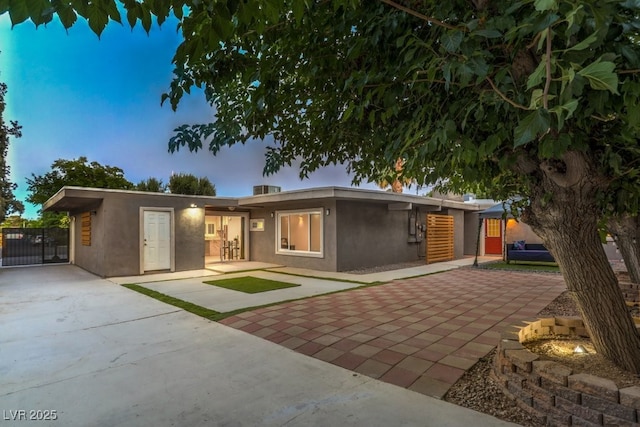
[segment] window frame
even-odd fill
[[[275,250],[276,254],[283,255],[309,257],[320,258],[324,258],[324,215],[323,217],[324,208],[310,208],[308,209],[282,210],[275,212],[275,220],[276,224],[275,231]],[[282,237],[283,237],[281,228],[282,218],[283,216],[289,217],[288,224],[291,224],[291,217],[295,215],[304,215],[308,215],[308,236],[309,248],[311,245],[311,214],[318,214],[320,219],[319,224],[319,242],[320,248],[318,252],[309,250],[297,250],[283,249],[281,246]],[[287,230],[287,237],[289,237],[289,230]]]

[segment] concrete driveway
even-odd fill
[[[28,425],[21,418],[55,416],[56,420],[42,421],[36,425],[85,426],[178,426],[327,425],[503,426],[511,424],[352,372],[306,356],[251,335],[201,318],[101,279],[70,265],[0,269],[0,425]]]

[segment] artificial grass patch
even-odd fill
[[[554,272],[559,273],[560,271],[558,265],[554,263],[544,262],[523,262],[513,263],[515,262],[507,263],[503,261],[501,262],[495,262],[483,264],[481,268],[502,270],[519,271],[542,272]]]
[[[217,321],[221,318],[221,313],[180,299],[175,298],[165,294],[134,284],[123,284],[122,286],[153,298],[163,302],[180,308],[184,310],[213,321]]]
[[[251,294],[287,288],[300,286],[300,284],[296,284],[276,281],[249,276],[242,277],[207,281],[203,282],[206,284],[217,286],[224,288]]]

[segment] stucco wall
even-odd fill
[[[476,212],[466,212],[464,215],[464,227],[465,231],[464,236],[464,255],[476,255],[476,246],[478,242],[478,234],[479,214]],[[484,250],[483,239],[481,238],[480,241],[479,255],[482,255]],[[481,237],[484,236],[481,229]]]
[[[518,240],[524,240],[528,243],[543,243],[542,239],[537,235],[533,231],[530,226],[522,222],[518,222],[513,219],[508,219],[506,226],[505,243],[508,244],[512,243]]]
[[[288,203],[281,203],[274,207],[253,210],[250,218],[261,218],[265,220],[264,231],[250,231],[250,260],[279,264],[299,268],[305,268],[329,271],[336,271],[336,220],[338,216],[335,201],[329,200]],[[305,209],[322,209],[323,233],[323,257],[302,256],[276,253],[276,219],[278,211]],[[331,210],[329,215],[323,214],[327,209]],[[274,217],[270,217],[273,212]]]
[[[87,212],[96,212],[91,217],[91,246],[84,246],[82,243],[82,221],[81,216],[84,211],[72,212],[69,214],[75,218],[73,223],[74,231],[73,235],[74,241],[74,263],[86,270],[97,275],[104,277],[106,276],[103,260],[104,256],[104,215],[102,215],[103,204],[92,209],[88,209]]]
[[[379,204],[351,201],[337,201],[337,233],[338,271],[344,271],[381,265],[412,261],[416,261],[424,257],[424,245],[415,243],[408,243],[409,217],[411,211],[390,211],[387,204]],[[424,222],[419,215],[419,221]]]
[[[463,258],[465,254],[464,247],[465,249],[465,220],[464,211],[455,209],[448,209],[441,214],[448,215],[454,217],[454,258],[457,259]]]
[[[76,224],[76,244],[75,263],[82,268],[104,277],[134,275],[140,274],[140,208],[173,208],[175,260],[175,271],[199,269],[204,267],[204,211],[202,207],[191,209],[189,197],[163,197],[163,195],[146,195],[122,193],[102,193],[103,201],[92,217],[92,246],[81,246],[81,219],[77,215]]]

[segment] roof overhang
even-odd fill
[[[323,187],[274,193],[244,197],[239,199],[239,207],[258,208],[267,207],[289,202],[333,200],[361,201],[371,203],[386,204],[390,210],[410,210],[414,208],[421,208],[431,211],[438,211],[448,208],[472,211],[479,211],[479,205],[444,199],[382,191],[339,187]]]
[[[238,207],[238,198],[226,198],[207,196],[188,195],[164,193],[158,193],[137,191],[110,189],[65,186],[43,204],[43,211],[72,212],[77,212],[91,210],[97,208],[108,194],[124,194],[134,197],[180,198],[185,200],[185,206],[195,204],[201,207],[206,207],[223,208],[232,210]]]

